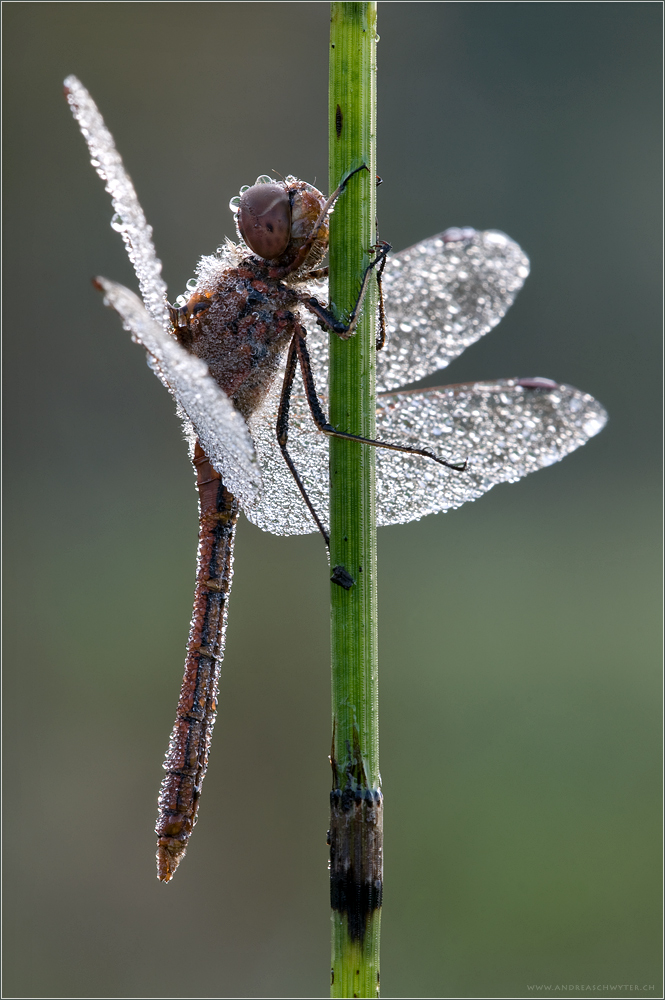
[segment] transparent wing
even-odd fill
[[[97,282],[103,291],[106,300],[120,315],[133,340],[144,347],[152,364],[177,401],[179,412],[186,417],[186,434],[190,423],[212,465],[222,474],[225,485],[244,504],[251,503],[259,494],[261,487],[261,477],[252,440],[244,419],[209,374],[205,363],[184,350],[173,337],[166,333],[148,313],[139,299],[133,292],[121,285],[99,277]]]
[[[167,287],[161,276],[162,265],[156,254],[152,239],[152,228],[148,225],[131,180],[125,169],[112,137],[91,95],[74,75],[67,77],[64,83],[66,97],[88,146],[92,164],[111,195],[115,212],[111,224],[114,229],[122,234],[130,260],[134,267],[145,306],[149,313],[166,330],[170,329],[166,304],[167,298]]]
[[[383,276],[384,298],[387,323],[387,341],[383,350],[377,354],[377,388],[381,391],[393,389],[418,380],[445,366],[498,323],[512,303],[529,272],[529,260],[518,245],[504,234],[497,231],[447,230],[389,257]]]
[[[319,327],[314,316],[300,306],[299,313],[300,320],[307,332],[307,346],[317,386],[323,394],[328,392],[329,338],[328,333]],[[326,306],[329,300],[329,291],[328,278],[318,280],[299,283],[298,288],[307,294],[315,297]]]
[[[498,483],[516,481],[529,473],[559,461],[600,431],[608,418],[602,406],[589,395],[571,387],[543,380],[505,380],[383,395],[377,406],[377,436],[386,442],[429,448],[444,460],[469,463],[464,473],[452,471],[426,459],[376,448],[377,472],[377,523],[383,525],[407,522],[475,500]],[[281,383],[276,383],[262,410],[250,423],[263,475],[264,486],[258,499],[244,507],[247,518],[260,527],[277,534],[301,534],[317,530],[282,459],[275,437],[276,416]],[[288,447],[322,521],[328,524],[328,446],[326,437],[315,429],[303,392],[293,393]]]
[[[377,406],[377,435],[390,442],[412,444],[429,448],[444,460],[469,462],[466,472],[456,472],[422,458],[377,449],[377,522],[382,525],[407,522],[475,500],[498,483],[515,481],[536,470],[555,463],[596,435],[606,423],[607,413],[593,397],[574,388],[541,379],[504,380],[382,395]]]
[[[383,278],[387,331],[387,341],[382,351],[377,354],[377,390],[386,391],[416,381],[444,367],[497,324],[510,306],[529,273],[529,260],[519,246],[504,234],[496,231],[477,232],[470,229],[450,229],[388,258]],[[322,368],[326,366],[327,343],[311,314],[303,313],[303,322],[308,331],[308,345],[313,359]],[[328,282],[310,282],[308,292],[324,303],[328,302]],[[327,376],[321,380],[322,387],[327,386]]]
[[[279,535],[304,534],[318,530],[285,463],[276,439],[276,424],[283,377],[279,372],[262,406],[248,421],[262,472],[263,488],[255,500],[243,506],[244,513],[251,522],[263,529]],[[329,507],[328,438],[316,429],[312,420],[298,371],[290,406],[288,448],[310,497],[323,523],[327,525],[329,520]],[[317,387],[325,388],[327,370],[318,364],[313,366]],[[317,340],[325,344],[327,335],[323,334]],[[327,399],[320,393],[323,406],[327,408]]]

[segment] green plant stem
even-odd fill
[[[333,792],[331,800],[332,997],[374,997],[378,995],[380,910],[382,887],[382,807],[378,754],[378,704],[376,571],[375,460],[373,447],[333,438],[330,442],[331,508],[330,541],[331,567],[343,567],[355,581],[349,590],[331,582],[333,762]],[[330,301],[339,319],[347,316],[354,303],[375,241],[376,135],[376,3],[331,3],[330,96],[330,190],[334,190],[349,171],[363,163],[369,168],[354,175],[338,200],[330,223]],[[372,279],[356,335],[345,342],[333,334],[330,339],[330,422],[339,429],[371,438],[375,437],[375,398],[376,284]]]

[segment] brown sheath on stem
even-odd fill
[[[194,459],[199,495],[200,519],[195,596],[182,686],[174,725],[164,765],[166,773],[159,793],[159,813],[156,828],[158,839],[157,862],[159,879],[168,883],[186,851],[188,841],[196,820],[202,782],[206,772],[213,726],[216,718],[219,674],[223,655],[228,603],[233,571],[233,546],[239,507],[236,499],[229,493],[197,442]]]
[[[328,841],[330,846],[330,892],[332,909],[347,918],[347,929],[350,940],[363,943],[368,921],[382,905],[383,887],[383,798],[381,790],[348,786],[344,789],[334,788],[330,795],[331,813]]]

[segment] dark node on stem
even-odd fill
[[[332,909],[347,917],[348,933],[351,941],[363,942],[368,920],[382,904],[383,859],[382,854],[383,832],[383,797],[378,789],[348,787],[343,790],[336,788],[331,793],[330,850],[330,884]]]
[[[349,573],[344,566],[339,565],[334,568],[331,577],[331,581],[346,590],[350,590],[355,585],[355,580]]]
[[[343,116],[341,108],[338,103],[336,107],[335,120],[335,125],[337,138],[339,139],[341,136],[343,124]]]
[[[330,795],[331,813],[329,836],[330,851],[331,909],[347,916],[348,934],[352,941],[364,941],[368,918],[382,905],[383,848],[383,797],[379,788],[369,788],[357,730],[354,726],[353,745],[346,740],[346,762],[341,768],[332,752],[333,787]]]

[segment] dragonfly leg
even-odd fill
[[[281,279],[298,270],[307,258],[327,218],[329,212],[344,189],[351,177],[362,170],[370,169],[364,164],[350,171],[342,180],[340,184],[327,200],[310,234],[293,261],[286,266],[270,268],[268,273],[271,278]]]
[[[308,272],[304,277],[308,280],[319,280],[325,278],[329,276],[329,266],[319,268],[315,269]]]
[[[378,241],[374,249],[377,253],[381,252],[383,248],[387,248],[385,251],[379,265],[376,276],[377,280],[379,307],[379,329],[377,333],[376,348],[377,352],[381,350],[385,346],[386,332],[386,322],[384,301],[382,279],[383,270],[384,270],[387,258],[387,254],[392,247],[384,241]]]
[[[334,332],[342,339],[348,339],[354,334],[368,286],[372,270],[378,267],[377,276],[380,280],[387,255],[393,247],[389,244],[383,241],[372,249],[375,254],[374,258],[367,266],[364,272],[359,293],[355,304],[346,322],[339,321],[330,309],[324,306],[314,297],[303,295],[298,295],[298,301],[317,317],[319,325],[324,329]],[[383,298],[380,283],[380,308],[381,330],[377,339],[377,349],[383,346],[385,338],[385,315],[383,307]]]
[[[298,354],[296,344],[297,332],[291,342],[288,353],[277,421],[277,438],[282,454],[304,500],[328,548],[329,544],[329,537],[309,497],[291,457],[287,451],[288,433],[288,418],[292,388],[298,361]]]
[[[467,462],[460,464],[450,463],[438,457],[432,452],[426,449],[397,445],[337,430],[329,424],[322,409],[318,398],[311,368],[311,364],[305,340],[306,330],[298,323],[290,349],[290,355],[295,349],[300,366],[307,399],[313,419],[319,430],[329,436],[355,441],[377,447],[400,452],[419,455],[432,460],[441,465],[456,471],[463,472],[467,467]]]

